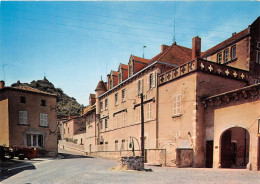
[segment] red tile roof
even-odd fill
[[[181,65],[191,60],[192,58],[192,49],[177,45],[178,44],[174,43],[170,46],[166,46],[166,49],[163,49],[165,50],[154,57],[152,58],[150,63],[152,63],[156,61],[160,61],[172,64]]]
[[[99,82],[95,90],[96,91],[102,90],[107,91],[106,86],[102,80],[100,81]]]
[[[118,72],[114,71],[111,71],[111,74],[116,76],[118,76]],[[112,73],[113,73],[114,74],[112,74]]]
[[[32,92],[42,94],[44,94],[56,96],[56,94],[46,92],[39,90],[38,89],[27,86],[21,86],[17,87],[10,87],[14,89],[19,89],[20,90]]]
[[[122,64],[121,63],[121,67],[126,70],[128,70],[128,65]]]
[[[247,34],[248,34],[248,29],[246,29],[242,31],[236,34],[235,34],[231,37],[215,46],[209,49],[203,53],[202,57],[205,57],[210,55],[213,54],[219,50],[224,46],[231,43],[232,42],[239,39]]]
[[[151,60],[139,57],[132,55],[133,59],[136,61],[137,61],[148,64],[150,61]]]

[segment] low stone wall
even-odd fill
[[[193,161],[193,149],[185,148],[177,148],[176,151],[176,166],[179,167],[192,167]]]
[[[58,146],[63,149],[71,151],[75,151],[81,153],[85,153],[84,149],[84,145],[78,145],[74,143],[68,142],[67,142],[64,140],[59,140],[59,142]]]
[[[144,170],[144,161],[143,157],[139,156],[132,156],[128,157],[122,157],[118,158],[118,167],[122,169],[133,170]]]

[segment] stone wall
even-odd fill
[[[193,149],[185,148],[177,148],[176,151],[176,166],[179,167],[192,167],[193,161]]]
[[[128,170],[144,170],[144,161],[143,157],[139,156],[131,156],[129,157],[119,157],[118,160],[118,167],[120,168],[124,168]]]

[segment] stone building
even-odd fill
[[[192,49],[180,46],[175,43],[169,46],[161,45],[161,53],[149,60],[131,55],[127,66],[121,63],[117,71],[113,71],[109,74],[107,83],[100,80],[96,88],[96,117],[97,139],[91,153],[107,157],[116,157],[130,154],[134,144],[136,154],[140,154],[141,130],[140,93],[144,95],[144,118],[146,162],[181,167],[191,166],[196,167],[247,167],[255,170],[259,169],[259,142],[258,138],[259,106],[259,96],[260,66],[260,43],[259,28],[260,18],[258,17],[248,28],[238,33],[233,33],[231,37],[204,52],[201,52],[201,38],[196,36],[192,40]],[[246,107],[254,109],[244,113]],[[242,135],[244,142],[238,139],[238,135]],[[226,161],[236,154],[232,162]],[[86,141],[87,145],[94,144]]]
[[[40,150],[45,150],[44,152],[49,156],[53,156],[57,155],[57,127],[56,100],[57,96],[53,94],[48,93],[29,87],[25,86],[19,87],[4,87],[4,81],[0,81],[0,128],[0,145],[13,146],[27,146],[36,147]]]
[[[83,145],[84,145],[86,137],[86,117],[85,115],[81,115],[83,116],[73,117],[69,119],[65,120],[62,121],[63,133],[62,137],[69,142],[72,142],[76,144]]]

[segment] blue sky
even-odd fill
[[[191,38],[199,35],[202,39],[202,52],[231,36],[233,32],[238,32],[248,27],[260,14],[260,3],[256,1],[223,2],[213,1],[204,1],[198,2],[190,1],[180,1],[176,2],[170,1],[159,2],[153,1],[149,2],[145,1],[132,2],[128,1],[120,2],[113,1],[109,2],[104,1],[68,2],[13,2],[1,1],[0,6],[0,80],[4,79],[2,65],[6,65],[4,68],[6,85],[10,85],[18,80],[29,83],[33,80],[43,79],[45,73],[48,80],[52,82],[55,86],[63,89],[65,93],[76,98],[79,103],[87,105],[89,94],[93,93],[100,78],[106,79],[106,74],[113,70],[117,70],[119,63],[127,64],[131,54],[142,57],[143,53],[143,45],[145,45],[145,58],[151,58],[160,52],[161,44],[172,45],[174,30],[174,14],[175,16],[175,36],[177,44],[191,48]]]

